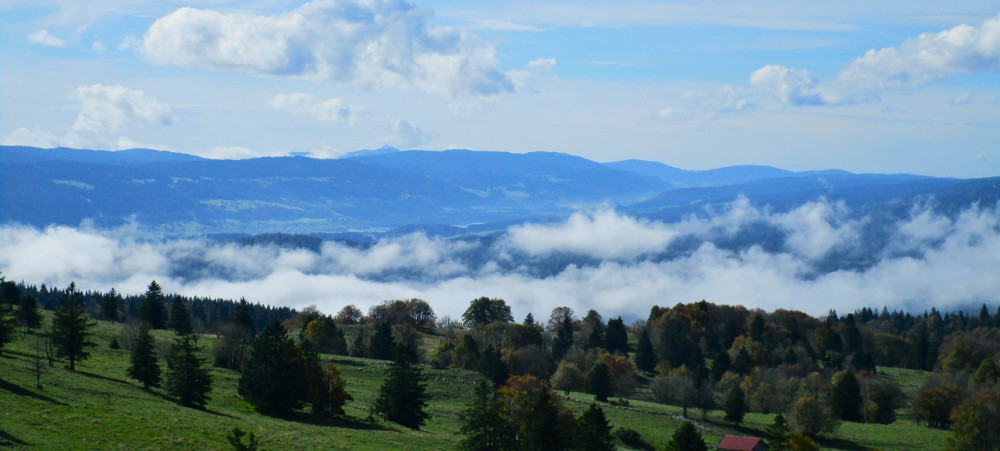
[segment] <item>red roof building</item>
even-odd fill
[[[761,438],[745,437],[726,435],[717,446],[716,449],[734,451],[766,451],[766,448]]]

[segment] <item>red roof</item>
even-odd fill
[[[745,437],[726,435],[718,445],[716,448],[721,450],[742,451],[752,451],[760,445],[762,444],[762,439],[751,437]]]

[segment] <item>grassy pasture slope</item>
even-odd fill
[[[346,377],[348,391],[355,399],[347,403],[345,419],[318,420],[304,414],[285,419],[259,415],[236,394],[238,372],[214,368],[212,397],[205,411],[182,407],[172,402],[160,389],[147,394],[136,381],[127,379],[128,351],[109,349],[108,342],[121,332],[121,325],[98,321],[93,340],[98,343],[89,360],[78,363],[78,372],[69,372],[60,361],[53,369],[43,362],[42,389],[35,388],[34,336],[26,335],[5,347],[0,362],[0,447],[47,449],[227,449],[226,434],[235,426],[256,434],[265,449],[456,449],[462,437],[458,434],[463,411],[471,399],[476,374],[466,371],[425,369],[431,398],[429,409],[431,417],[423,429],[416,432],[369,416],[369,409],[384,375],[388,362],[342,357],[334,358]],[[843,423],[834,437],[820,441],[827,449],[942,449],[949,432],[917,426],[905,408],[896,423],[890,426]],[[680,408],[634,399],[627,408],[602,405],[612,425],[634,429],[659,450],[681,423]],[[722,421],[722,411],[711,411],[704,422],[698,409],[690,409],[689,414],[702,426],[705,439],[713,446],[725,434],[759,435],[774,416],[750,413],[739,430]],[[882,373],[899,381],[909,395],[921,384],[925,373],[907,370],[884,369]],[[593,399],[591,395],[573,392],[563,403],[579,415]],[[158,330],[153,334],[161,347],[167,346],[174,334]],[[213,345],[214,337],[204,336],[199,343],[207,349]]]

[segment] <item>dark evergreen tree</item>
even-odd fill
[[[365,329],[366,328],[360,327],[356,336],[353,342],[351,347],[350,354],[353,357],[364,357],[368,356],[369,349],[366,344]]]
[[[585,349],[601,348],[605,343],[605,333],[603,324],[599,319],[591,323],[590,332],[584,345]]]
[[[741,424],[747,410],[744,391],[741,389],[739,385],[734,385],[727,394],[724,406],[725,420],[737,425]]]
[[[176,296],[171,304],[168,327],[181,335],[185,335],[193,332],[193,327],[191,317],[187,307],[180,296]]]
[[[340,371],[339,367],[331,362],[322,362],[316,353],[307,352],[304,359],[305,377],[308,388],[306,395],[306,400],[314,414],[325,416],[344,415],[343,406],[346,401],[353,399],[346,391],[346,383]]]
[[[640,333],[638,341],[636,355],[635,354],[636,366],[641,370],[647,372],[651,372],[655,369],[656,363],[656,358],[653,346],[649,336],[648,328],[644,327]]]
[[[592,402],[589,408],[577,419],[576,426],[576,433],[574,437],[577,450],[592,451],[607,451],[615,449],[613,439],[611,432],[612,428],[608,422],[602,409]]]
[[[27,295],[20,297],[19,307],[15,314],[18,323],[26,329],[35,329],[41,326],[42,318],[36,297]]]
[[[835,375],[832,388],[832,392],[830,396],[830,406],[831,410],[835,416],[844,421],[859,422],[863,421],[861,410],[862,404],[860,385],[852,371],[846,371]]]
[[[139,318],[147,324],[150,328],[157,329],[162,329],[166,328],[168,318],[166,309],[164,305],[164,296],[159,285],[154,279],[149,285],[138,310]]]
[[[507,365],[503,360],[499,351],[495,350],[492,346],[487,345],[483,351],[480,360],[480,372],[491,382],[498,387],[503,386],[509,375],[509,370]]]
[[[0,351],[4,347],[6,343],[13,341],[15,334],[15,320],[13,316],[11,307],[5,303],[0,302]]]
[[[75,372],[75,363],[79,360],[84,360],[90,356],[85,348],[97,345],[89,340],[90,334],[89,330],[94,324],[87,318],[84,308],[82,294],[76,290],[75,283],[71,283],[67,289],[60,308],[55,312],[51,334],[57,357],[64,357],[68,359],[70,370]]]
[[[594,395],[596,400],[600,402],[607,402],[608,397],[611,393],[611,386],[610,371],[605,363],[599,361],[586,376],[585,385],[586,392]]]
[[[674,432],[669,440],[665,449],[668,451],[707,451],[707,446],[701,434],[695,426],[690,422],[686,421],[683,425]]]
[[[233,451],[258,451],[260,444],[253,432],[248,433],[240,428],[235,426],[226,437]],[[243,437],[247,435],[247,443],[243,443]]]
[[[255,339],[247,362],[240,378],[238,392],[259,411],[271,414],[284,414],[301,406],[306,394],[307,386],[303,361],[303,353],[286,334],[284,327],[277,321],[272,321]]]
[[[526,316],[522,324],[526,326],[535,327],[536,323],[533,317],[532,313],[529,312]]]
[[[101,298],[101,313],[103,318],[109,321],[115,322],[119,321],[120,317],[121,296],[113,287],[106,295]]]
[[[232,313],[231,320],[239,327],[248,333],[250,337],[256,336],[256,329],[253,318],[251,305],[247,301],[245,298],[241,298]]]
[[[161,371],[158,358],[156,354],[156,349],[154,340],[148,328],[142,326],[135,340],[130,355],[130,364],[127,370],[128,376],[142,383],[145,390],[149,391],[150,387],[160,387]]]
[[[177,398],[182,405],[203,409],[209,398],[208,394],[211,389],[212,380],[207,363],[208,359],[201,357],[202,350],[197,343],[197,337],[191,333],[177,336],[171,346],[167,362],[168,370],[166,380],[166,389],[173,396]]]
[[[553,394],[548,386],[542,386],[538,395],[532,402],[528,410],[527,418],[529,419],[525,425],[519,437],[520,449],[537,451],[560,450],[568,449],[572,444],[571,431],[565,430],[560,421],[560,413]]]
[[[730,358],[727,351],[724,350],[717,353],[715,357],[712,361],[711,374],[712,378],[717,381],[720,380],[725,373],[730,370]]]
[[[607,326],[605,333],[605,339],[604,348],[611,354],[619,353],[626,356],[628,352],[628,335],[627,330],[621,317],[619,317],[609,320]]]
[[[506,409],[491,384],[486,382],[477,384],[473,401],[462,415],[463,421],[461,432],[465,437],[462,442],[462,449],[474,451],[515,450],[516,440],[516,433],[506,415]]]
[[[552,355],[555,360],[561,359],[573,344],[573,329],[572,318],[568,315],[564,316],[558,329],[556,337],[553,341],[552,348]]]
[[[425,412],[428,397],[422,371],[419,367],[411,365],[409,361],[401,356],[405,351],[401,351],[390,367],[387,377],[380,387],[378,395],[374,405],[374,410],[389,420],[409,428],[418,429],[430,415]]]
[[[791,434],[791,430],[783,414],[778,413],[771,424],[764,430],[764,440],[768,449],[773,450],[778,450],[785,449],[788,440]]]
[[[387,321],[381,323],[376,325],[376,330],[371,340],[368,356],[373,359],[388,360],[393,359],[393,353],[396,347],[396,343],[392,333],[392,324]]]

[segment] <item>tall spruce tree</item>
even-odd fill
[[[152,387],[159,387],[161,378],[161,372],[159,362],[156,353],[155,342],[148,328],[144,326],[140,330],[133,345],[130,355],[130,364],[127,370],[129,377],[137,380],[143,384],[143,388],[147,391]]]
[[[627,330],[621,317],[620,316],[608,321],[605,333],[605,342],[604,347],[608,353],[619,353],[626,356],[628,352],[628,335]]]
[[[844,421],[857,422],[861,422],[863,419],[861,411],[862,406],[861,389],[859,382],[852,371],[845,371],[835,375],[832,386],[832,392],[830,396],[830,407],[833,413],[840,419]]]
[[[15,314],[18,323],[25,329],[35,329],[40,327],[42,322],[42,318],[37,299],[35,297],[26,295],[20,298],[19,308]]]
[[[253,318],[251,306],[245,298],[241,298],[232,313],[232,321],[252,338],[256,335],[256,329]]]
[[[170,354],[168,358],[168,370],[166,384],[167,391],[178,399],[182,405],[203,408],[209,399],[208,394],[211,388],[212,381],[206,358],[201,357],[202,350],[197,343],[197,337],[191,333],[177,336],[170,348]]]
[[[368,354],[369,358],[384,360],[389,360],[393,358],[393,353],[396,347],[396,342],[392,335],[392,324],[386,320],[375,326],[376,331],[371,340]]]
[[[487,451],[515,449],[516,441],[516,432],[506,416],[507,412],[492,385],[484,382],[477,385],[475,389],[475,397],[462,416],[463,420],[460,432],[465,436],[461,445],[462,449],[472,451]]]
[[[52,340],[57,356],[68,358],[70,370],[75,372],[75,363],[80,360],[88,359],[89,355],[85,348],[97,345],[89,340],[90,329],[94,324],[86,315],[84,308],[82,294],[76,290],[75,283],[71,283],[64,296],[60,308],[56,311],[52,321]]]
[[[561,423],[559,407],[554,394],[548,386],[542,386],[536,398],[531,402],[527,416],[528,420],[519,437],[520,449],[543,451],[568,449],[572,444],[572,431],[568,431]]]
[[[612,428],[608,422],[601,408],[592,402],[589,408],[577,419],[576,426],[576,433],[574,437],[576,444],[575,449],[585,451],[609,451],[615,449],[611,432]]]
[[[167,322],[167,312],[164,303],[164,296],[158,283],[154,280],[149,285],[138,310],[139,318],[147,324],[150,328],[157,329],[165,329]]]
[[[641,332],[638,340],[637,349],[635,357],[637,367],[643,371],[650,372],[654,370],[656,365],[656,357],[649,335],[648,328],[644,327]]]
[[[666,447],[666,451],[707,451],[707,446],[701,434],[692,423],[687,421],[673,433]]]
[[[563,317],[558,328],[556,337],[553,341],[552,348],[552,355],[554,359],[558,360],[562,358],[573,344],[573,327],[572,318],[568,315]]]
[[[110,321],[115,322],[119,321],[119,317],[121,302],[121,296],[113,287],[109,292],[104,295],[101,300],[101,313],[104,319]]]
[[[737,425],[741,424],[746,412],[746,405],[744,392],[739,385],[734,385],[727,394],[724,407],[725,420]]]
[[[598,402],[607,402],[608,397],[611,393],[611,381],[609,368],[604,362],[599,361],[586,376],[585,387],[587,393],[593,394]]]
[[[272,321],[255,339],[249,357],[239,381],[239,393],[260,411],[271,414],[283,414],[300,407],[305,398],[307,385],[303,361],[303,353],[287,335],[284,327],[277,321]]]
[[[181,335],[191,334],[193,331],[192,319],[187,307],[180,296],[175,296],[171,304],[168,327]]]
[[[387,377],[380,387],[377,398],[374,404],[374,410],[389,420],[409,428],[419,429],[430,415],[425,411],[428,397],[422,371],[419,367],[411,365],[405,356],[406,350],[398,349],[397,356],[389,368]]]

